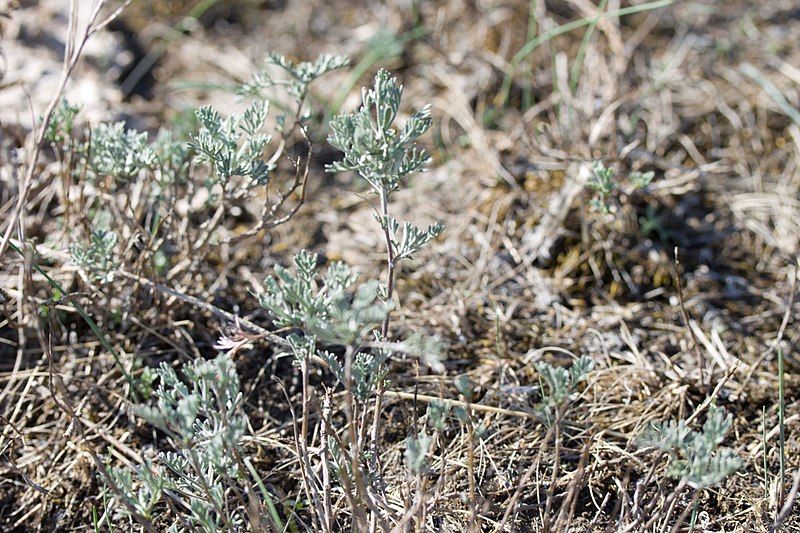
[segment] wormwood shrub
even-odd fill
[[[720,446],[732,424],[732,416],[722,408],[712,405],[701,431],[696,431],[689,428],[684,421],[654,422],[643,435],[640,440],[641,445],[654,447],[666,456],[666,475],[699,490],[718,484],[741,467],[741,460],[733,450]]]
[[[302,249],[295,255],[291,267],[276,266],[264,283],[259,302],[285,337],[270,337],[293,362],[302,380],[302,399],[294,430],[306,516],[282,518],[243,449],[249,426],[242,410],[238,377],[229,354],[249,342],[224,337],[218,345],[222,353],[214,360],[185,364],[181,376],[164,364],[156,372],[159,381],[154,403],[134,408],[135,414],[164,433],[169,449],[134,470],[107,467],[103,475],[110,492],[110,507],[120,519],[134,520],[152,531],[155,520],[171,523],[171,530],[284,529],[284,521],[295,530],[301,522],[314,531],[382,529],[401,519],[391,498],[397,487],[387,487],[379,460],[381,401],[389,376],[387,361],[402,354],[418,357],[439,371],[442,348],[437,338],[416,331],[402,338],[390,331],[391,313],[398,306],[395,284],[399,264],[409,260],[445,229],[438,223],[422,228],[392,216],[390,198],[409,174],[423,170],[430,157],[415,142],[432,125],[428,105],[397,126],[403,87],[385,71],[378,72],[373,87],[362,91],[362,107],[331,120],[329,142],[343,152],[343,159],[328,166],[328,172],[354,172],[365,180],[379,200],[375,213],[375,228],[385,241],[386,273],[384,280],[362,280],[350,266],[338,261],[321,268],[318,255]],[[93,187],[129,187],[132,182],[147,183],[156,210],[174,205],[178,195],[191,193],[193,187],[204,187],[214,216],[272,180],[278,156],[263,157],[271,138],[263,132],[269,107],[263,91],[283,87],[297,104],[290,126],[285,116],[277,124],[281,136],[296,128],[310,145],[305,106],[309,84],[322,74],[347,64],[345,57],[323,56],[313,63],[295,63],[274,54],[268,61],[287,76],[277,81],[266,68],[234,91],[255,101],[241,113],[226,117],[208,106],[197,111],[197,128],[183,143],[165,134],[150,144],[146,136],[117,124],[94,128],[89,141],[74,138],[74,109],[64,104],[50,142],[65,150],[71,141],[84,147],[77,151]],[[72,247],[73,260],[101,284],[112,280],[123,261],[116,232],[103,226]],[[410,471],[420,473],[436,437],[420,433],[407,440]],[[322,372],[345,393],[335,403],[330,390],[313,386],[311,376]],[[277,207],[305,184],[308,160],[278,202]],[[289,218],[275,219],[276,206],[271,206],[253,232]],[[191,174],[194,168],[208,169],[203,181]],[[444,412],[432,422],[441,431],[446,416]],[[311,430],[312,413],[318,415],[318,428]],[[170,214],[152,212],[153,221]],[[345,507],[350,515],[333,511]],[[108,225],[100,216],[95,221]]]
[[[65,217],[75,262],[91,272],[94,282],[110,282],[111,257],[120,258],[126,254],[145,268],[145,273],[162,273],[176,265],[171,263],[173,257],[193,257],[186,274],[194,274],[201,260],[215,251],[220,242],[237,242],[288,221],[304,202],[313,145],[308,128],[315,111],[308,95],[311,84],[325,74],[349,64],[344,56],[322,56],[314,62],[295,63],[278,54],[272,54],[251,81],[234,86],[230,91],[248,103],[242,111],[225,116],[209,105],[195,110],[191,119],[163,129],[153,136],[129,128],[122,122],[86,127],[77,125],[79,108],[63,101],[56,110],[45,134],[60,158],[65,181],[76,181],[83,186],[81,198],[71,202],[76,208]],[[232,235],[225,227],[227,220],[240,215],[244,206],[263,204],[251,227]],[[292,172],[277,172],[287,146],[298,140],[307,145],[306,157],[291,160]],[[275,132],[266,133],[272,94],[281,96],[284,110],[275,117]],[[186,216],[204,220],[203,224],[180,225]],[[88,212],[88,220],[77,220]],[[271,199],[264,203],[260,195]],[[177,210],[183,217],[174,216]]]
[[[295,429],[297,453],[300,460],[304,487],[315,529],[331,532],[347,523],[334,514],[334,500],[345,500],[350,512],[349,527],[361,531],[378,527],[384,530],[399,519],[389,499],[394,488],[387,486],[381,474],[379,432],[381,402],[388,375],[385,364],[397,351],[419,356],[436,368],[440,368],[438,340],[418,334],[391,343],[390,316],[397,303],[394,284],[399,262],[410,258],[445,229],[440,223],[422,229],[410,222],[398,220],[390,214],[390,198],[409,174],[424,169],[429,156],[414,143],[431,125],[429,106],[413,114],[402,127],[394,126],[401,104],[402,86],[385,71],[378,72],[372,88],[362,90],[362,106],[353,113],[341,115],[332,121],[329,142],[343,152],[343,159],[326,167],[332,172],[355,171],[380,199],[374,215],[386,247],[386,277],[383,283],[372,280],[361,283],[349,267],[339,262],[331,263],[322,275],[317,270],[318,257],[303,250],[295,256],[293,271],[277,266],[274,275],[266,278],[260,302],[278,326],[296,328],[288,339],[289,352],[302,375],[302,423]],[[343,403],[333,406],[328,392],[322,398],[310,382],[311,365],[319,365],[333,376],[345,392]],[[312,404],[322,404],[319,452],[311,452],[308,443],[310,435],[308,421]],[[433,441],[415,437],[407,441],[411,470],[416,469]],[[342,412],[345,420],[335,423],[332,412]]]
[[[660,530],[678,531],[691,511],[697,513],[699,496],[706,490],[721,483],[742,467],[742,460],[734,451],[721,445],[732,424],[732,415],[712,403],[701,431],[692,430],[686,421],[652,422],[641,435],[638,442],[641,447],[654,449],[658,454],[647,475],[638,481],[632,500],[631,524],[627,528],[632,531],[647,530],[660,523]],[[650,487],[658,467],[665,467],[665,475],[678,481],[670,493],[664,493],[664,483],[659,482],[656,489]],[[692,492],[691,501],[684,505],[678,517],[673,522],[672,517],[688,486]],[[649,501],[645,500],[644,495],[653,490],[657,491]]]
[[[577,394],[578,385],[586,380],[587,376],[594,366],[594,362],[588,357],[582,356],[575,361],[570,368],[556,367],[544,362],[538,362],[536,366],[542,385],[542,402],[537,406],[537,410],[544,421],[548,424],[553,424],[565,415],[565,410]]]
[[[173,368],[163,363],[156,371],[160,383],[154,392],[155,404],[136,406],[134,413],[163,432],[172,451],[162,452],[132,472],[124,468],[106,468],[105,481],[111,489],[109,503],[121,516],[152,526],[157,506],[164,505],[179,513],[169,530],[214,532],[239,528],[245,521],[246,513],[241,501],[243,494],[252,494],[253,484],[249,478],[247,459],[242,456],[241,440],[246,430],[246,418],[241,409],[241,396],[238,376],[230,357],[222,355],[211,361],[198,360],[183,366],[181,379]]]

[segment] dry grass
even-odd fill
[[[778,513],[777,346],[786,352],[787,471],[800,469],[796,307],[793,282],[800,211],[800,124],[790,110],[800,110],[800,16],[793,2],[686,2],[621,18],[601,20],[588,42],[582,67],[572,75],[586,27],[555,37],[521,61],[506,96],[502,87],[512,56],[525,44],[532,5],[539,34],[597,12],[592,1],[476,1],[357,3],[337,2],[268,2],[243,8],[247,31],[227,12],[171,42],[154,71],[155,95],[149,102],[136,96],[107,113],[154,125],[191,101],[223,102],[226,96],[203,90],[177,90],[171,81],[246,79],[256,59],[271,49],[305,58],[324,50],[369,59],[369,39],[383,27],[406,37],[401,53],[369,63],[358,87],[379,65],[395,70],[405,81],[409,108],[433,102],[436,131],[427,137],[436,164],[397,197],[397,215],[446,222],[446,234],[399,274],[397,333],[424,331],[442,336],[447,347],[446,373],[437,376],[405,359],[392,361],[390,394],[384,400],[381,462],[387,485],[400,487],[389,503],[402,510],[412,496],[403,460],[404,438],[428,396],[459,400],[452,378],[465,373],[480,388],[471,410],[485,438],[456,423],[441,436],[446,444],[431,457],[430,508],[419,530],[462,531],[474,512],[474,530],[541,531],[545,515],[552,531],[621,530],[646,503],[669,497],[674,488],[651,452],[636,447],[636,438],[650,421],[689,418],[710,396],[735,415],[727,444],[740,454],[745,466],[722,485],[698,494],[695,531],[768,531]],[[133,375],[146,366],[214,355],[213,345],[229,323],[190,298],[270,327],[249,288],[303,246],[359,267],[365,276],[381,275],[381,242],[360,229],[372,222],[371,208],[346,177],[331,177],[313,165],[306,204],[290,223],[235,244],[194,246],[204,227],[175,213],[175,266],[160,279],[136,280],[149,275],[134,251],[144,199],[107,190],[88,192],[63,177],[47,152],[35,171],[13,243],[29,242],[25,256],[6,250],[0,272],[0,528],[7,530],[91,530],[93,509],[104,508],[94,454],[131,466],[155,453],[153,431],[130,415],[129,386],[110,353],[75,310],[85,308]],[[236,356],[253,432],[245,447],[274,495],[295,500],[301,491],[289,409],[277,380],[299,406],[299,383],[289,360],[274,357],[275,345],[263,341]],[[68,261],[69,228],[84,227],[86,211],[102,203],[118,211],[130,274],[107,286],[97,286]],[[558,439],[529,415],[539,396],[538,360],[564,365],[584,353],[597,362]],[[596,157],[619,171],[655,170],[652,188],[627,197],[614,218],[591,213],[583,180]],[[33,135],[4,115],[0,133],[0,206],[6,232],[26,168],[13,151]],[[128,15],[145,46],[155,49],[175,14],[142,24],[143,1]],[[261,206],[241,205],[245,215],[222,226],[222,239],[242,233]],[[344,72],[317,87],[316,98],[329,104],[350,75]],[[764,488],[761,408],[765,408],[771,487]],[[66,289],[57,301],[35,264]],[[102,68],[90,62],[79,67],[72,80]],[[13,89],[14,72],[4,72],[0,92]],[[678,512],[691,508],[689,491],[677,498]],[[477,497],[466,501],[472,472]],[[320,144],[320,160],[337,156]],[[790,512],[784,527],[800,527]],[[641,531],[667,527],[656,521]],[[17,29],[15,47],[27,38]],[[356,90],[343,103],[352,107]]]

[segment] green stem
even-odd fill
[[[778,349],[778,367],[779,389],[779,443],[780,465],[780,473],[778,497],[778,504],[777,506],[779,510],[783,507],[784,501],[785,463],[785,399],[784,358],[783,349]]]
[[[767,456],[767,441],[766,418],[766,407],[762,407],[762,447],[763,459],[764,481],[764,497],[769,498],[769,476]]]

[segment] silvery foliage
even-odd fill
[[[741,467],[741,460],[735,452],[729,448],[720,446],[732,424],[732,415],[722,408],[712,405],[701,431],[695,431],[689,428],[684,421],[653,422],[639,441],[642,446],[652,446],[667,454],[667,475],[673,478],[682,480],[692,487],[699,489],[716,485],[735,472]]]
[[[351,62],[347,56],[322,54],[313,62],[294,62],[282,55],[273,53],[268,56],[265,66],[256,72],[251,80],[237,87],[236,92],[244,96],[261,96],[264,90],[277,86],[286,87],[288,91],[296,100],[301,101],[305,98],[310,84],[318,78],[329,72],[348,66]],[[277,66],[289,79],[277,79],[271,74],[270,66]]]
[[[406,447],[404,454],[406,465],[412,474],[418,474],[425,473],[429,467],[427,455],[434,437],[424,428],[415,435],[410,435],[405,439]],[[427,411],[427,419],[425,425],[433,429],[434,432],[443,432],[447,427],[447,419],[451,409],[450,404],[438,399],[434,399],[428,404]],[[456,407],[456,414],[461,418],[463,411],[463,416],[466,417],[466,411],[460,407]]]
[[[222,355],[212,360],[198,360],[184,365],[181,380],[174,369],[164,363],[156,370],[161,382],[154,393],[156,404],[135,406],[134,413],[165,432],[173,451],[159,454],[156,460],[141,467],[134,473],[124,469],[109,468],[107,473],[115,486],[112,491],[116,497],[121,497],[143,517],[150,518],[155,505],[165,498],[171,499],[174,508],[182,512],[181,521],[172,526],[171,531],[195,531],[214,532],[243,524],[242,511],[231,505],[235,485],[243,479],[244,474],[236,459],[241,453],[240,442],[246,431],[246,418],[241,410],[242,396],[234,364],[228,356]],[[128,507],[117,505],[123,515],[129,512]]]
[[[295,327],[303,330],[305,336],[291,335],[287,338],[295,362],[308,361],[314,354],[324,361],[333,375],[342,383],[345,379],[343,367],[335,355],[327,351],[317,349],[317,340],[328,344],[357,346],[371,334],[376,341],[381,341],[380,335],[374,330],[385,317],[391,305],[378,298],[378,283],[373,281],[356,286],[356,275],[342,262],[333,262],[321,276],[317,268],[318,255],[302,251],[294,257],[294,272],[280,266],[275,266],[275,275],[267,277],[264,283],[265,292],[260,298],[260,304],[271,313],[276,325],[283,327]],[[389,355],[387,350],[377,349],[374,354],[362,352],[355,353],[352,368],[353,392],[361,401],[366,400],[376,384],[386,375],[379,368]]]
[[[367,401],[377,385],[386,377],[387,372],[383,365],[390,356],[392,351],[382,348],[376,348],[375,353],[361,352],[356,353],[351,367],[353,394],[361,401]],[[332,373],[341,384],[345,379],[345,372],[336,355],[328,351],[319,351],[318,355],[325,362]],[[373,331],[374,338],[378,343],[383,340],[378,331]]]
[[[404,454],[407,466],[412,473],[422,473],[426,471],[428,467],[427,455],[432,441],[432,436],[423,431],[415,436],[409,436],[405,439],[406,447]]]
[[[385,360],[388,354],[385,350],[378,350],[377,356],[370,353],[358,352],[354,358],[351,371],[353,384],[353,393],[360,401],[366,401],[377,382],[385,376],[385,372],[381,371],[380,366]],[[317,350],[317,337],[313,335],[302,336],[293,334],[287,338],[295,366],[306,363],[316,356],[323,360],[336,379],[342,384],[345,380],[345,373],[342,365],[335,354],[325,350]],[[379,334],[375,332],[378,338]]]
[[[288,74],[288,80],[273,80],[265,70],[257,73],[252,82],[241,85],[234,90],[240,95],[256,97],[256,101],[243,112],[224,117],[213,107],[208,106],[197,109],[196,116],[200,123],[200,130],[190,137],[188,145],[166,129],[151,144],[146,133],[126,128],[123,122],[99,125],[90,131],[89,141],[75,148],[87,164],[89,179],[94,181],[108,177],[129,181],[144,169],[156,172],[160,186],[186,178],[190,160],[208,164],[212,170],[215,181],[224,185],[236,175],[249,180],[244,186],[265,185],[275,164],[263,155],[271,136],[262,133],[270,105],[262,90],[276,86],[285,86],[302,110],[302,103],[312,82],[326,73],[350,64],[345,56],[322,55],[314,62],[295,63],[278,54],[272,54],[269,61]],[[73,132],[74,120],[80,108],[63,101],[56,109],[46,132],[46,140],[64,151]],[[301,121],[307,118],[306,113],[295,118]]]
[[[275,164],[263,158],[263,152],[271,137],[261,132],[265,124],[269,108],[269,101],[257,101],[242,113],[223,118],[217,110],[210,106],[201,107],[196,113],[201,126],[199,132],[191,137],[189,146],[197,152],[199,161],[209,164],[218,183],[225,186],[235,175],[250,179],[250,185],[266,185]]]
[[[387,229],[391,238],[391,244],[395,261],[402,259],[412,259],[413,254],[420,250],[424,245],[433,240],[444,230],[445,226],[441,222],[437,222],[429,226],[424,230],[419,228],[408,222],[399,223],[397,220],[391,217],[381,217],[380,221],[382,226]]]
[[[274,162],[263,158],[263,152],[272,137],[261,133],[270,107],[264,91],[274,87],[285,87],[294,100],[298,110],[297,120],[302,122],[308,118],[308,112],[303,106],[310,84],[318,78],[329,72],[349,65],[349,59],[344,56],[321,55],[316,61],[295,63],[280,54],[270,54],[267,63],[279,67],[290,79],[275,79],[266,66],[255,74],[252,80],[237,86],[233,91],[239,95],[256,98],[256,102],[243,113],[223,118],[218,111],[209,106],[198,109],[197,116],[201,124],[200,132],[192,138],[190,144],[198,153],[200,160],[210,165],[218,182],[224,186],[234,175],[249,179],[249,186],[265,185],[275,167]],[[280,130],[286,125],[286,116],[280,115],[277,120]]]
[[[557,412],[577,395],[579,383],[585,381],[594,366],[593,360],[585,355],[576,360],[570,368],[556,367],[544,362],[535,363],[542,385],[542,400],[537,410],[547,424],[555,422]]]
[[[66,152],[69,148],[74,130],[74,120],[80,110],[80,106],[70,104],[66,99],[62,99],[58,106],[54,110],[50,120],[45,131],[45,139],[55,147]]]
[[[294,258],[295,273],[277,266],[274,274],[265,280],[265,295],[260,298],[262,304],[273,316],[277,326],[302,328],[305,337],[291,336],[288,342],[295,360],[304,363],[313,356],[320,358],[341,383],[346,380],[345,369],[335,354],[317,349],[316,342],[343,345],[355,351],[350,369],[351,389],[357,400],[367,401],[386,374],[384,364],[395,347],[420,356],[436,369],[441,369],[441,345],[436,339],[414,334],[398,346],[390,345],[375,329],[387,317],[393,303],[388,299],[388,289],[373,281],[356,286],[356,278],[345,264],[333,263],[321,278],[317,271],[317,255],[302,251]],[[381,198],[382,214],[376,218],[389,239],[391,269],[398,260],[409,258],[442,232],[443,225],[435,224],[423,230],[410,223],[401,223],[386,214],[389,198],[408,174],[423,169],[429,159],[424,151],[416,147],[415,142],[431,125],[430,107],[426,106],[409,118],[400,130],[393,126],[400,107],[402,88],[386,71],[382,70],[376,76],[373,88],[362,90],[362,106],[354,113],[341,115],[332,121],[329,142],[344,153],[343,160],[327,166],[329,172],[356,171]],[[424,431],[407,439],[406,460],[411,470],[420,474],[425,467],[425,458],[433,438]],[[369,353],[356,349],[372,331],[374,349]],[[334,471],[349,467],[334,459]],[[337,446],[332,440],[330,447],[335,458]]]
[[[415,146],[415,142],[432,124],[429,105],[412,115],[401,130],[394,129],[393,124],[398,114],[403,88],[386,70],[380,70],[375,78],[374,89],[362,89],[362,105],[355,113],[337,116],[331,123],[332,132],[328,139],[331,145],[344,152],[344,159],[327,166],[328,170],[334,172],[355,171],[369,183],[377,193],[387,195],[396,190],[401,179],[410,173],[422,170],[429,160],[427,153]]]
[[[428,404],[427,413],[428,422],[435,430],[442,431],[446,430],[446,423],[447,417],[450,411],[450,404],[438,399],[434,399]]]
[[[441,340],[438,336],[434,336],[428,335],[420,331],[415,331],[409,335],[399,345],[403,352],[418,357],[434,371],[441,374],[445,369],[442,361],[444,358],[444,352]]]
[[[385,202],[397,188],[402,179],[411,173],[424,170],[430,159],[427,153],[415,145],[416,140],[429,129],[432,123],[430,105],[426,106],[412,115],[400,129],[393,126],[398,115],[403,91],[402,85],[385,70],[379,70],[372,89],[362,88],[362,106],[351,114],[343,114],[335,118],[330,124],[332,132],[328,139],[330,144],[343,152],[343,159],[325,167],[330,172],[356,171]],[[384,229],[388,230],[397,259],[408,258],[443,231],[444,226],[437,223],[423,230],[408,222],[401,223],[390,217],[380,215],[378,219]]]
[[[609,197],[618,187],[618,185],[614,171],[607,167],[600,161],[595,161],[592,165],[592,172],[586,186],[596,192],[596,196],[591,200],[590,204],[593,208],[605,214],[610,213]]]
[[[136,176],[140,171],[154,166],[157,160],[155,152],[148,142],[147,133],[125,128],[124,121],[111,124],[101,124],[91,130],[91,145],[88,151],[88,162],[89,178],[93,180],[99,180],[109,176],[124,180],[129,180]]]
[[[190,157],[188,146],[171,130],[161,130],[153,141],[149,143],[147,133],[127,128],[123,122],[100,124],[86,133],[88,141],[75,143],[72,138],[75,131],[74,121],[81,107],[70,104],[63,99],[54,112],[46,131],[45,138],[56,148],[64,152],[72,151],[77,157],[76,173],[85,164],[87,171],[87,179],[93,182],[109,177],[118,180],[127,181],[133,179],[142,171],[152,172],[156,186],[154,196],[159,197],[167,185],[186,181]]]
[[[86,167],[86,178],[93,183],[110,178],[113,185],[123,185],[138,178],[153,201],[150,205],[154,211],[167,211],[180,194],[187,193],[191,169],[197,164],[208,164],[212,175],[200,185],[208,189],[210,200],[219,197],[214,185],[221,185],[223,193],[233,193],[237,198],[246,194],[255,186],[266,185],[274,168],[278,153],[267,159],[264,154],[271,137],[263,133],[269,109],[269,101],[259,93],[255,102],[243,112],[224,117],[212,107],[199,108],[195,113],[200,129],[191,134],[183,128],[161,130],[154,140],[149,141],[147,133],[127,128],[123,122],[101,124],[85,132],[85,141],[77,142],[73,139],[75,118],[80,109],[63,100],[56,108],[46,131],[46,138],[58,151],[74,154],[72,170],[77,176]],[[286,85],[290,93],[297,96],[298,114],[296,119],[304,130],[303,100],[310,84],[321,75],[347,64],[347,59],[340,56],[321,56],[316,62],[295,64],[280,55],[273,55],[271,60],[289,74],[290,80],[272,85]],[[92,235],[89,242],[75,245],[73,252],[78,264],[99,273],[107,272],[112,263],[111,235]],[[226,188],[234,177],[242,178],[235,189]],[[197,127],[193,123],[190,132]]]
[[[606,167],[602,161],[595,161],[592,165],[592,171],[587,183],[587,187],[595,192],[595,197],[591,199],[590,204],[592,208],[604,214],[608,214],[612,212],[612,198],[615,192],[620,189],[621,180],[616,175],[612,169]],[[630,190],[639,190],[648,187],[654,178],[654,172],[650,171],[646,172],[633,171],[628,176],[628,181],[630,185]]]
[[[154,170],[154,176],[156,180],[153,196],[157,198],[163,198],[166,188],[173,184],[186,184],[192,157],[191,151],[188,144],[182,139],[179,134],[171,130],[161,130],[151,146],[155,156],[156,164]]]
[[[153,512],[163,495],[166,483],[162,472],[151,462],[147,461],[133,471],[124,468],[106,467],[106,473],[114,486],[134,512],[146,520],[154,519]],[[120,515],[127,516],[130,512],[127,507],[120,507],[115,511]]]
[[[391,303],[379,298],[379,284],[375,280],[357,285],[357,276],[342,262],[332,262],[322,274],[317,267],[318,256],[303,250],[294,257],[293,270],[277,265],[273,275],[265,278],[263,294],[259,297],[260,305],[268,311],[276,326],[299,328],[304,335],[289,335],[290,353],[296,362],[309,359],[315,355],[324,361],[332,373],[340,382],[344,382],[344,369],[336,355],[328,351],[317,349],[317,343],[354,347],[371,340],[372,352],[357,351],[354,356],[352,367],[353,389],[354,395],[361,400],[366,400],[375,387],[386,375],[382,365],[391,355],[390,346],[380,346],[387,341],[376,330],[391,308]],[[396,346],[402,350],[419,357],[436,370],[441,370],[441,345],[438,339],[415,333]]]
[[[650,185],[655,175],[653,171],[649,171],[645,172],[634,171],[629,174],[629,180],[634,189],[643,189]]]
[[[264,280],[265,293],[259,297],[261,306],[269,311],[277,325],[283,327],[297,327],[327,343],[346,345],[354,345],[368,334],[385,318],[390,306],[378,298],[378,284],[374,281],[355,286],[357,277],[345,263],[333,262],[322,275],[317,271],[318,256],[304,250],[294,256],[294,272],[281,266],[275,266],[275,276],[269,276]]]
[[[108,283],[114,280],[114,272],[118,265],[115,255],[115,250],[117,242],[117,234],[109,230],[92,230],[89,237],[89,242],[75,243],[70,245],[69,250],[73,262],[87,272],[94,281],[102,283]]]

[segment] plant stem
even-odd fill
[[[382,405],[382,400],[384,392],[384,379],[378,381],[375,401],[375,405],[370,436],[373,458],[376,468],[378,465],[378,452],[377,448],[379,424]],[[387,293],[387,301],[391,301],[394,293],[394,285],[395,267],[394,252],[392,246],[391,235],[387,224],[383,224],[385,243],[386,241],[387,259],[387,272],[386,277]],[[380,194],[381,208],[381,215],[385,221],[389,215],[388,206],[388,195],[386,190],[382,189]],[[388,310],[381,327],[381,341],[385,342],[388,338],[390,322],[390,314],[391,310]],[[370,531],[375,531],[376,521],[377,518],[373,512],[370,518]]]
[[[689,513],[694,509],[696,509],[697,502],[701,493],[700,489],[695,489],[694,493],[691,500],[681,513],[673,526],[670,531],[672,533],[677,533],[680,529],[682,525]],[[667,524],[665,521],[664,528]],[[673,503],[678,500],[676,499]]]
[[[784,354],[782,349],[778,349],[778,356],[779,404],[779,443],[780,465],[780,475],[778,487],[778,509],[781,509],[784,503],[785,489],[784,487],[785,479],[785,389]]]
[[[769,476],[767,456],[767,441],[766,418],[766,407],[762,407],[762,447],[763,459],[764,481],[764,495],[765,499],[769,497]]]
[[[476,481],[475,476],[475,443],[474,428],[472,416],[473,413],[470,404],[469,398],[465,398],[467,401],[467,440],[468,452],[467,463],[468,485],[469,494],[468,501],[470,512],[470,524],[472,524],[470,531],[480,531],[477,521]]]
[[[590,22],[582,41],[570,74],[570,80],[569,84],[571,92],[575,94],[577,87],[586,52],[596,27],[603,15],[603,12],[606,7],[607,0],[602,0],[597,8],[597,14],[591,22]]]
[[[387,300],[391,301],[394,293],[395,261],[390,232],[388,226],[384,224],[384,235],[386,243],[387,253],[387,272],[386,276],[387,294]],[[381,216],[385,219],[389,216],[388,207],[388,195],[385,189],[381,190]],[[381,329],[381,333],[382,337],[387,338],[389,333],[390,319],[390,310],[384,319]]]

